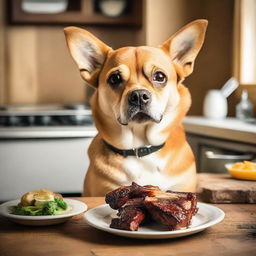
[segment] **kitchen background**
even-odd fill
[[[238,79],[240,86],[228,99],[228,116],[235,116],[235,107],[239,102],[242,90],[246,89],[255,109],[256,103],[256,82],[242,82],[241,77],[241,46],[243,41],[241,37],[243,3],[252,4],[252,0],[141,0],[128,0],[124,13],[116,17],[109,17],[100,7],[100,1],[87,0],[69,1],[65,17],[61,14],[53,14],[44,18],[42,14],[27,14],[21,11],[22,0],[0,1],[0,105],[83,104],[88,103],[93,90],[85,86],[68,52],[63,32],[65,26],[74,25],[87,29],[113,48],[131,45],[143,45],[158,46],[181,27],[194,19],[203,18],[209,21],[208,29],[204,45],[196,61],[194,73],[185,80],[184,84],[188,86],[192,95],[193,103],[189,112],[189,116],[203,116],[203,103],[206,93],[211,89],[220,89],[227,80],[234,75]],[[81,193],[82,181],[88,161],[85,157],[86,148],[96,132],[92,124],[72,128],[64,127],[51,128],[48,135],[38,135],[45,129],[38,127],[21,128],[7,127],[0,129],[0,193],[0,201],[10,199],[32,188],[38,188],[38,184],[60,192],[69,193]],[[243,126],[243,130],[237,130],[232,136],[228,138],[228,129],[236,123],[229,123],[223,127],[219,127],[220,144],[212,147],[221,148],[220,152],[229,152],[233,154],[237,146],[240,150],[237,155],[246,154],[251,160],[256,150],[256,140],[255,125]],[[199,144],[206,144],[207,148],[202,152],[209,151],[209,138],[214,131],[205,129],[202,123],[202,134],[196,134],[194,120],[189,119],[185,126],[195,152],[199,155]],[[66,181],[71,179],[73,186],[54,186],[55,181],[47,183],[39,182],[50,176],[63,176]],[[7,191],[8,183],[14,177],[20,177],[20,182],[28,185],[15,184],[18,190],[11,194]],[[208,142],[199,142],[198,137]],[[63,162],[68,154],[67,163]],[[76,180],[72,180],[74,176],[80,178]],[[77,175],[74,169],[79,169]],[[68,173],[64,174],[64,168]]]

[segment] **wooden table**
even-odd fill
[[[1,217],[0,220],[0,256],[52,256],[50,255],[59,256],[84,256],[88,255],[107,256],[120,255],[118,256],[167,255],[189,256],[212,255],[216,256],[223,255],[241,256],[250,255],[255,255],[256,249],[256,204],[217,204],[226,214],[225,219],[220,223],[202,232],[186,237],[173,239],[157,240],[143,240],[120,237],[109,234],[95,229],[87,225],[81,215],[75,217],[66,223],[53,226],[37,227],[32,227],[15,224]],[[88,205],[89,209],[104,203],[103,198],[75,198],[84,202]]]

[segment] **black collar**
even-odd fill
[[[135,156],[138,158],[140,158],[150,154],[159,150],[166,144],[164,143],[160,145],[155,146],[149,145],[142,147],[125,150],[121,149],[119,149],[111,145],[104,140],[103,139],[104,144],[112,151],[115,153],[119,154],[125,157],[130,156]]]

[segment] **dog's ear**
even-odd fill
[[[175,66],[179,79],[183,79],[192,73],[195,59],[201,48],[204,41],[206,29],[208,24],[208,20],[199,19],[201,20],[196,20],[188,24],[182,28],[177,32],[163,44],[160,48],[161,48],[170,55],[173,62]]]
[[[112,49],[97,38],[87,31],[76,27],[68,27],[64,29],[64,31],[68,47],[72,57],[78,66],[81,75],[84,80],[90,85],[97,88],[98,80],[98,76],[104,62],[106,58],[108,51]]]

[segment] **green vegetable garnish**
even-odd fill
[[[62,209],[66,210],[68,207],[67,203],[61,198],[56,198],[53,200],[57,203],[58,207],[62,208]]]
[[[14,214],[19,215],[23,215],[34,216],[43,215],[42,212],[42,206],[25,206],[23,207],[15,207]]]
[[[63,213],[68,207],[67,203],[61,198],[55,198],[54,201],[48,201],[43,204],[39,206],[28,206],[18,207],[20,206],[15,207],[14,211],[13,213],[17,215],[35,216],[50,215],[57,215]]]
[[[45,203],[42,206],[42,215],[55,215],[56,211],[57,211],[58,207],[57,203],[54,201],[49,201]]]

